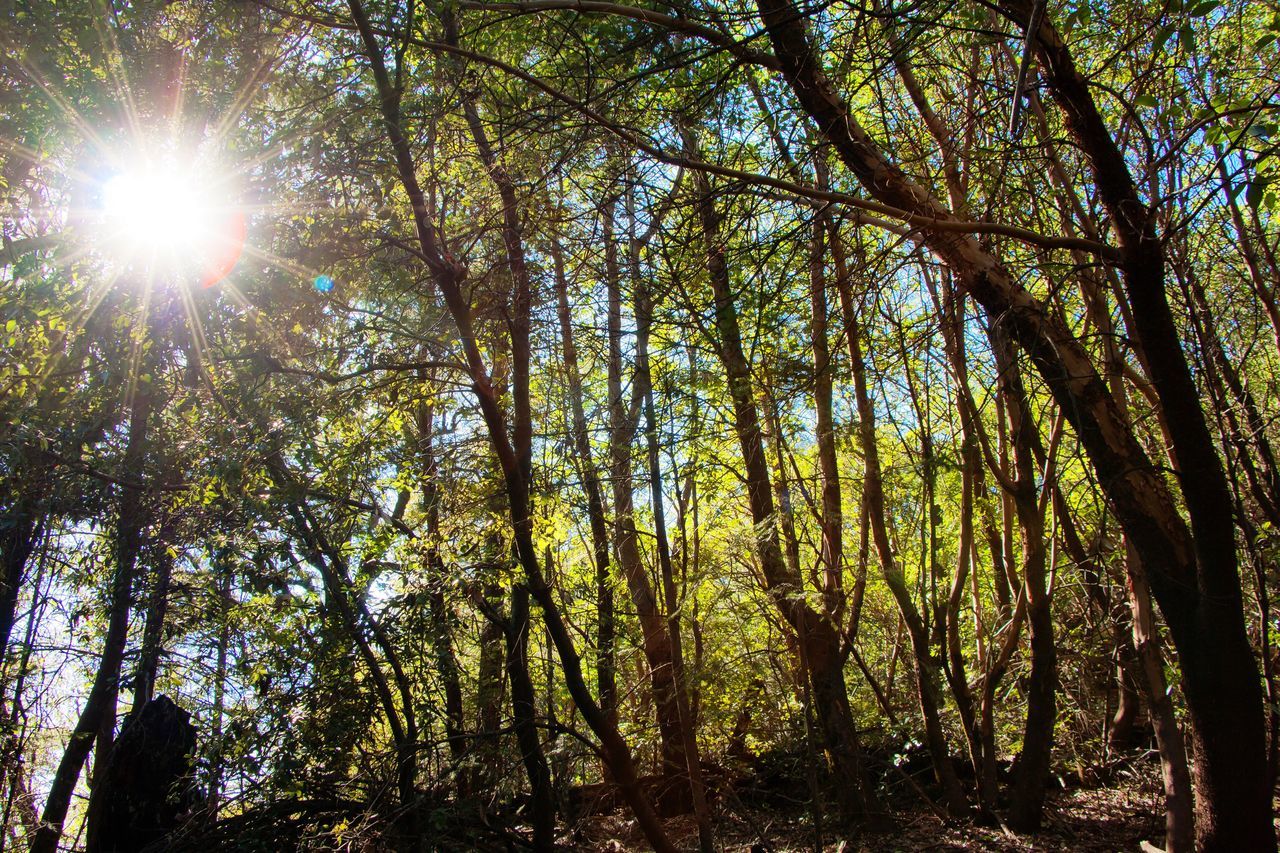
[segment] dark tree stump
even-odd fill
[[[101,826],[95,853],[134,853],[161,839],[178,825],[184,815],[190,812],[196,800],[193,770],[196,731],[190,722],[190,714],[164,695],[147,702],[137,717],[125,725],[112,751],[99,784],[107,786]]]

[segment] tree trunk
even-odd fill
[[[1046,500],[1036,493],[1037,471],[1033,446],[1037,429],[1011,341],[997,323],[989,329],[1003,394],[1016,475],[1012,496],[1022,537],[1023,580],[1031,654],[1031,670],[1026,691],[1027,707],[1022,748],[1017,763],[1009,822],[1010,827],[1023,832],[1036,832],[1041,826],[1046,785],[1049,777],[1056,712],[1057,662],[1046,569],[1045,516]],[[1045,476],[1051,475],[1050,460],[1045,460]]]
[[[554,850],[556,806],[550,771],[543,753],[536,723],[536,696],[528,665],[529,597],[527,588],[518,583],[512,590],[510,613],[506,622],[507,670],[510,683],[515,735],[531,788],[531,819],[533,826],[532,847],[538,851]]]
[[[637,354],[636,380],[642,387],[643,407],[651,504],[654,517],[655,535],[667,617],[667,626],[671,651],[673,685],[686,764],[681,786],[687,786],[691,799],[691,805],[698,827],[699,846],[702,853],[713,853],[716,845],[707,801],[694,720],[688,698],[688,684],[683,655],[680,610],[666,525],[657,424],[646,334],[640,338]],[[635,311],[640,323],[648,328],[652,307],[647,289],[637,282]]]
[[[968,359],[965,339],[966,315],[963,299],[956,296],[948,278],[941,302],[937,303],[946,350],[957,387],[956,401],[961,423],[961,494],[957,566],[946,607],[945,624],[946,664],[944,668],[964,728],[974,769],[979,803],[985,819],[991,820],[997,806],[998,781],[991,772],[995,764],[985,759],[985,742],[969,685],[961,642],[960,621],[964,591],[971,572],[974,576],[974,593],[972,598],[976,612],[981,599],[977,591],[976,564],[977,549],[974,532],[975,493],[984,488],[978,417],[969,392]],[[979,672],[989,664],[983,646],[981,618],[975,618]]]
[[[508,267],[515,287],[510,323],[510,334],[513,358],[514,446],[525,482],[532,481],[532,416],[530,396],[530,375],[532,290],[527,264],[515,182],[493,149],[480,118],[475,97],[466,93],[463,98],[464,112],[480,158],[500,196],[502,204],[502,234]],[[526,769],[533,799],[534,845],[536,849],[549,850],[554,846],[555,806],[549,771],[535,724],[535,693],[528,671],[528,589],[521,584],[512,590],[512,612],[507,624],[508,640],[507,668],[510,678],[517,739]],[[457,43],[456,20],[451,13],[446,19],[450,40]]]
[[[1181,463],[1182,490],[1192,521],[1189,529],[1163,477],[1136,439],[1079,340],[972,237],[954,230],[955,215],[885,158],[837,94],[808,40],[803,16],[789,0],[757,0],[780,67],[799,102],[867,190],[879,200],[921,217],[917,224],[922,241],[944,261],[989,314],[1008,323],[1009,332],[1030,357],[1078,435],[1115,512],[1150,573],[1151,586],[1179,652],[1197,765],[1198,841],[1206,850],[1275,849],[1267,775],[1261,687],[1244,627],[1229,496],[1164,296],[1162,252],[1146,208],[1138,202],[1122,156],[1114,147],[1064,46],[1046,22],[1036,40],[1036,50],[1056,95],[1067,107],[1069,126],[1098,169],[1098,185],[1122,239],[1121,257],[1136,327]],[[1019,19],[1029,19],[1029,9],[1020,7]]]
[[[148,604],[138,664],[133,677],[133,701],[128,717],[135,717],[153,697],[160,659],[163,653],[163,637],[169,602],[171,580],[175,557],[170,551],[176,519],[169,519],[168,523],[162,524],[154,545],[153,554],[155,575]]]
[[[209,741],[211,747],[209,758],[210,771],[206,809],[210,819],[216,822],[221,805],[224,765],[224,746],[223,742],[225,707],[225,687],[227,676],[230,635],[230,622],[229,611],[232,604],[232,570],[226,561],[225,554],[215,550],[211,561],[218,578],[215,592],[219,603],[216,660],[214,678],[212,720]]]
[[[106,726],[114,727],[114,711],[120,673],[127,641],[130,610],[138,555],[141,549],[148,513],[144,488],[140,484],[157,390],[153,384],[139,380],[132,387],[129,422],[129,436],[122,467],[129,483],[120,487],[120,501],[116,526],[113,566],[108,602],[108,622],[98,669],[88,696],[54,775],[41,817],[41,826],[31,843],[31,853],[55,853],[74,791],[89,751]],[[97,825],[91,822],[87,834],[90,844],[95,839]],[[105,767],[106,752],[101,746],[100,766]]]
[[[572,413],[573,446],[587,501],[595,568],[597,616],[596,651],[597,691],[602,710],[616,721],[617,697],[615,651],[615,618],[613,598],[613,585],[610,573],[610,541],[607,517],[598,474],[591,450],[583,399],[581,372],[578,361],[568,298],[568,281],[564,269],[563,254],[554,242],[551,249],[557,292],[557,311],[560,329],[566,382]]]
[[[185,815],[196,802],[194,759],[197,735],[189,714],[164,695],[147,702],[139,712],[130,714],[96,784],[95,792],[100,790],[99,825],[86,844],[86,853],[137,853],[154,846],[163,846],[166,835],[180,826]]]
[[[720,231],[720,219],[705,174],[693,174],[709,279],[714,293],[716,341],[734,411],[735,430],[741,449],[751,515],[756,529],[756,546],[767,588],[804,648],[803,652],[813,687],[815,704],[828,753],[841,816],[846,823],[870,817],[873,811],[861,764],[860,748],[847,694],[839,633],[830,621],[813,609],[804,599],[802,578],[787,564],[781,550],[769,471],[749,365],[743,349],[735,301],[731,286]],[[685,129],[686,147],[694,149],[693,133]]]
[[[501,737],[504,684],[504,620],[501,615],[501,593],[496,584],[489,582],[484,585],[478,604],[485,618],[478,639],[479,656],[475,702],[476,713],[475,744],[467,764],[466,787],[469,794],[487,803],[494,799],[496,786],[502,775],[502,763],[503,747]]]
[[[5,513],[3,523],[0,523],[0,571],[4,572],[0,580],[0,661],[4,659],[16,617],[21,588],[27,562],[38,546],[45,530],[45,518],[31,498],[25,495],[17,497]]]
[[[1122,279],[1133,311],[1133,333],[1140,343],[1177,457],[1180,489],[1191,523],[1190,573],[1196,582],[1194,600],[1183,603],[1184,591],[1169,588],[1183,579],[1169,578],[1135,536],[1133,542],[1179,651],[1195,758],[1196,828],[1198,846],[1205,850],[1276,850],[1266,752],[1262,692],[1245,625],[1231,500],[1225,471],[1211,436],[1166,294],[1164,246],[1155,228],[1155,210],[1142,203],[1128,165],[1096,107],[1087,83],[1048,16],[1031,38],[1050,89],[1063,110],[1066,126],[1090,161],[1101,200],[1110,215],[1120,243]]]
[[[622,283],[614,229],[615,202],[611,199],[602,206],[602,218],[607,299],[609,426],[610,479],[614,509],[613,536],[620,569],[625,578],[641,629],[642,643],[655,705],[660,738],[663,774],[677,776],[683,774],[687,765],[672,659],[672,640],[640,552],[635,523],[632,446],[638,424],[639,378],[633,382],[633,400],[628,400],[623,393]],[[644,324],[637,323],[636,346],[647,345],[648,330]],[[679,797],[663,806],[679,810]]]
[[[465,774],[460,771],[469,746],[466,738],[462,690],[458,663],[453,644],[454,620],[444,593],[447,581],[445,564],[439,550],[440,538],[440,499],[438,483],[438,464],[434,449],[436,432],[434,410],[430,405],[422,405],[414,412],[416,427],[415,443],[421,468],[422,504],[426,514],[427,536],[426,570],[427,574],[427,609],[429,624],[429,641],[445,697],[444,724],[451,762],[455,770],[457,794],[461,799],[469,796]]]
[[[861,347],[861,332],[852,303],[850,282],[842,278],[840,285],[858,414],[859,438],[864,458],[863,498],[883,578],[894,597],[911,642],[917,678],[917,694],[925,729],[926,742],[936,779],[941,787],[946,810],[952,817],[968,816],[969,805],[955,772],[940,717],[937,668],[934,664],[926,629],[893,549],[889,536],[876,429],[876,417],[866,380],[866,369]]]
[[[1164,663],[1155,629],[1150,593],[1145,582],[1145,575],[1135,551],[1130,546],[1127,559],[1136,564],[1128,568],[1128,590],[1132,613],[1132,643],[1138,672],[1137,679],[1139,690],[1147,707],[1158,745],[1165,796],[1165,853],[1188,853],[1195,849],[1193,804],[1191,800],[1192,786],[1183,736],[1177,720],[1164,672]]]
[[[417,175],[411,149],[401,121],[399,95],[388,74],[380,45],[360,0],[348,0],[348,6],[374,75],[378,102],[394,157],[398,176],[410,202],[420,253],[439,288],[456,327],[472,383],[473,390],[504,477],[516,549],[531,594],[542,609],[545,624],[560,657],[566,685],[585,721],[601,741],[601,749],[648,842],[659,853],[675,853],[657,816],[640,787],[632,755],[617,728],[591,696],[582,673],[580,659],[551,590],[544,577],[535,548],[530,509],[529,482],[510,439],[504,415],[483,360],[474,331],[471,306],[461,287],[467,268],[443,251]]]

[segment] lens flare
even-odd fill
[[[209,170],[175,159],[137,163],[108,177],[100,186],[100,208],[105,239],[109,253],[121,264],[144,267],[151,273],[168,277],[197,277],[206,288],[225,278],[235,266],[243,250],[247,228],[245,213],[232,204],[226,183]]]

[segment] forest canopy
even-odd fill
[[[637,849],[897,849],[917,843],[902,827],[971,847],[1275,851],[1274,796],[1280,757],[1279,621],[1272,592],[1280,582],[1280,209],[1280,7],[1273,0],[1133,3],[1062,0],[624,0],[0,0],[0,842],[36,851],[570,849],[621,843]],[[1089,802],[1141,802],[1104,837]]]

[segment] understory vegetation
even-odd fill
[[[1276,588],[1280,581],[1280,233],[1276,230],[1280,7],[1273,0],[1140,3],[1079,0],[186,0],[0,0],[0,845],[55,850],[796,849],[908,849],[942,843],[991,849],[1276,850],[1273,804],[1280,745]]]

